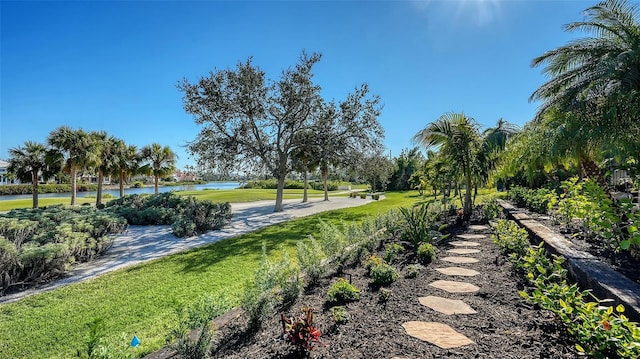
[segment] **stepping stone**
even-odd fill
[[[490,229],[490,227],[486,225],[470,225],[468,228],[473,231],[489,231]]]
[[[477,312],[471,307],[467,304],[461,300],[457,300],[445,298],[434,296],[427,296],[418,298],[419,302],[423,305],[428,307],[438,312],[449,315],[460,314],[476,314]]]
[[[474,258],[468,257],[458,257],[454,256],[452,257],[447,257],[441,258],[441,260],[452,263],[459,264],[464,264],[475,263],[479,262],[479,260]]]
[[[422,340],[433,344],[443,349],[450,349],[472,344],[476,344],[465,336],[444,323],[429,322],[411,321],[403,324],[403,326],[409,335]]]
[[[481,274],[475,270],[458,267],[446,267],[444,268],[436,268],[437,271],[444,274],[453,276],[457,275],[458,276],[475,276]]]
[[[480,246],[481,244],[477,242],[467,241],[454,241],[449,243],[454,246],[470,246],[468,247]]]
[[[459,234],[461,235],[457,235],[454,237],[465,239],[483,239],[488,238],[488,235],[482,234]]]
[[[480,250],[476,249],[460,248],[454,248],[456,249],[447,250],[448,253],[459,254],[471,254],[480,253]]]
[[[431,286],[440,289],[444,290],[451,293],[473,293],[479,291],[480,288],[470,283],[453,281],[442,280],[438,280],[429,284]]]

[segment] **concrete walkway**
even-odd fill
[[[171,226],[130,226],[125,234],[118,235],[113,244],[106,254],[96,260],[79,264],[72,269],[66,277],[36,288],[30,289],[0,297],[0,304],[9,303],[39,293],[52,290],[63,286],[92,278],[108,272],[197,247],[253,231],[268,226],[326,211],[363,205],[373,201],[369,198],[365,199],[344,197],[331,197],[329,201],[325,201],[321,198],[310,198],[308,202],[302,204],[301,199],[283,200],[283,212],[273,213],[275,200],[238,203],[232,203],[233,216],[230,224],[219,230],[206,233],[195,237],[181,238],[175,237],[171,232]]]

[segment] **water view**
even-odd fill
[[[237,188],[242,184],[239,182],[211,182],[204,184],[172,186],[162,186],[158,188],[160,193],[175,191],[213,190],[228,190]],[[125,195],[150,193],[150,194],[154,193],[154,185],[148,185],[142,188],[128,188],[124,189]],[[0,200],[27,199],[32,198],[32,194],[24,194],[20,195],[0,195]],[[59,197],[71,196],[70,192],[65,193],[52,193],[40,194],[38,198]],[[105,189],[103,192],[103,196],[107,194],[111,195],[114,198],[119,198],[119,189]],[[77,197],[95,197],[98,193],[95,191],[88,191],[86,192],[78,192]]]

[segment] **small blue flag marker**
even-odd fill
[[[134,337],[132,339],[131,344],[130,342],[131,347],[136,347],[140,344],[140,340],[139,339],[135,334]]]

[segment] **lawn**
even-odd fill
[[[135,333],[142,341],[137,353],[147,353],[162,347],[169,327],[174,321],[175,309],[181,305],[188,305],[204,295],[220,295],[226,291],[236,302],[242,291],[244,282],[251,279],[258,264],[262,243],[266,243],[270,255],[277,256],[284,250],[294,254],[296,242],[315,232],[320,219],[331,222],[354,221],[401,206],[410,206],[420,199],[415,192],[388,193],[386,199],[362,206],[327,212],[277,225],[244,235],[150,262],[113,272],[91,280],[71,285],[49,292],[29,297],[14,303],[0,305],[0,358],[67,358],[75,356],[77,349],[84,346],[86,332],[86,323],[97,317],[104,318],[110,342],[116,342],[124,333],[129,340]]]
[[[264,189],[241,189],[236,190],[208,190],[186,191],[177,191],[176,193],[180,195],[190,195],[200,199],[205,199],[217,202],[246,202],[262,200],[275,200],[276,196],[276,190]],[[18,208],[30,208],[32,205],[32,198],[27,199],[5,200],[0,200],[0,211],[6,211]],[[70,197],[48,197],[39,199],[39,206],[46,206],[56,204],[70,204]],[[289,199],[302,198],[304,191],[300,189],[284,190],[284,199]],[[77,197],[78,204],[88,203],[92,204],[95,203],[95,197],[91,198]],[[310,197],[319,197],[323,195],[323,191],[309,189],[308,193]],[[330,195],[338,195],[340,191],[329,192]],[[107,198],[104,202],[108,202]]]

